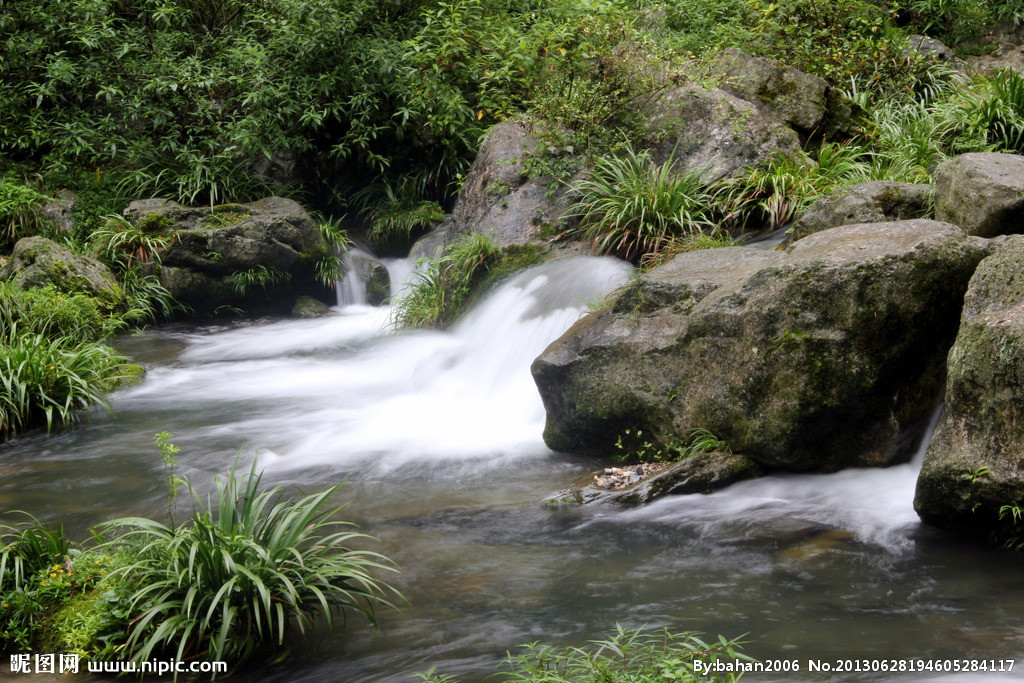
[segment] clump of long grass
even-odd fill
[[[130,518],[108,522],[106,529],[128,528],[113,544],[130,548],[137,559],[119,571],[137,587],[126,603],[134,616],[122,654],[139,662],[161,653],[182,659],[202,654],[216,660],[240,662],[265,649],[280,649],[292,628],[304,633],[322,619],[331,627],[336,611],[352,611],[373,619],[376,606],[391,604],[386,596],[392,589],[371,575],[372,570],[393,570],[391,563],[379,553],[352,550],[349,544],[369,538],[351,530],[351,524],[334,519],[339,508],[328,506],[340,485],[294,502],[281,500],[279,488],[263,492],[255,466],[244,479],[232,470],[225,479],[218,478],[215,493],[204,501],[190,486],[196,512],[186,523],[173,528],[148,519]]]
[[[575,190],[580,194],[575,213],[580,222],[579,235],[591,242],[596,253],[617,255],[627,260],[637,261],[646,255],[655,254],[665,249],[677,238],[696,235],[714,228],[718,204],[713,191],[700,169],[679,174],[671,162],[656,165],[647,151],[638,152],[628,145],[621,155],[598,159],[590,175],[576,184]]]

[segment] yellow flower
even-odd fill
[[[56,578],[57,576],[57,574],[55,573],[50,573],[50,578]]]

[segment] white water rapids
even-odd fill
[[[528,368],[535,357],[586,310],[628,277],[629,267],[609,259],[584,258],[546,264],[503,283],[449,332],[393,333],[387,308],[352,304],[323,319],[262,321],[201,328],[170,326],[122,341],[124,349],[150,369],[143,385],[114,394],[115,419],[100,413],[89,426],[51,436],[31,435],[0,447],[0,510],[21,509],[64,522],[81,538],[91,524],[120,515],[165,516],[163,473],[152,435],[166,429],[181,448],[181,470],[202,493],[238,457],[244,467],[257,455],[267,481],[311,493],[348,479],[341,498],[352,502],[343,513],[381,541],[372,548],[394,559],[402,572],[389,578],[411,602],[383,614],[376,632],[352,617],[340,633],[300,643],[295,659],[245,674],[261,682],[405,681],[432,666],[467,683],[484,680],[507,651],[532,640],[577,645],[609,636],[616,624],[700,630],[710,636],[751,634],[745,651],[760,659],[797,658],[805,665],[797,676],[745,675],[743,681],[940,681],[944,676],[870,673],[829,677],[806,672],[807,658],[1015,657],[1024,669],[1024,577],[1019,559],[922,527],[911,506],[918,461],[886,469],[769,477],[736,485],[715,494],[671,497],[642,508],[546,508],[538,503],[597,465],[593,460],[548,451],[541,438],[545,414]],[[1014,680],[1010,674],[957,675],[959,683]],[[398,261],[387,264],[396,283],[411,266]]]

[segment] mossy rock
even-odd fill
[[[952,225],[923,220],[843,226],[798,240],[786,253],[738,247],[683,253],[621,290],[611,305],[580,320],[533,363],[532,370],[548,414],[543,438],[553,450],[612,455],[617,437],[627,429],[642,430],[658,448],[683,441],[693,429],[708,429],[765,470],[830,471],[853,466],[882,466],[908,458],[911,452],[900,433],[917,426],[940,398],[946,355],[954,339],[967,282],[987,249]]]
[[[1024,441],[1024,263],[1024,236],[1014,236],[998,247],[977,269],[965,298],[963,315],[956,341],[950,353],[944,412],[925,456],[916,491],[915,507],[924,522],[989,541],[1002,542],[1014,535],[1024,535],[1024,528],[1015,528],[1011,518],[999,518],[1003,505],[1024,504],[1024,462],[1021,458],[1021,445]]]
[[[44,237],[29,237],[18,240],[9,261],[0,273],[0,277],[8,278],[18,287],[24,290],[49,286],[66,293],[85,293],[98,299],[112,309],[121,308],[125,303],[125,296],[120,284],[107,266],[95,259],[77,253]]]

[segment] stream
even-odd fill
[[[786,475],[745,482],[711,495],[672,496],[641,508],[544,506],[540,502],[595,467],[594,460],[547,450],[541,438],[545,414],[528,368],[532,360],[591,305],[628,278],[629,267],[609,258],[580,258],[541,265],[504,283],[448,332],[392,333],[389,308],[351,304],[316,320],[263,320],[199,326],[167,325],[118,341],[118,348],[150,370],[142,384],[113,394],[116,418],[99,411],[87,425],[53,435],[33,434],[0,446],[0,510],[24,509],[46,519],[63,520],[73,538],[85,538],[91,525],[119,516],[167,517],[163,467],[152,436],[166,430],[181,449],[179,471],[202,493],[212,490],[214,476],[257,459],[266,483],[296,494],[316,492],[346,479],[337,503],[349,502],[343,515],[380,542],[366,546],[392,558],[402,571],[386,577],[410,602],[380,613],[377,630],[355,616],[333,634],[322,633],[300,643],[287,661],[244,673],[245,681],[409,681],[432,666],[467,683],[482,681],[511,650],[533,640],[573,646],[610,636],[616,624],[694,630],[708,635],[745,636],[744,652],[758,659],[798,660],[799,673],[745,675],[743,681],[1024,681],[1024,564],[1019,557],[970,543],[920,524],[911,506],[919,460],[882,470],[850,470],[829,475]],[[1017,659],[1013,673],[808,673],[808,659]]]

